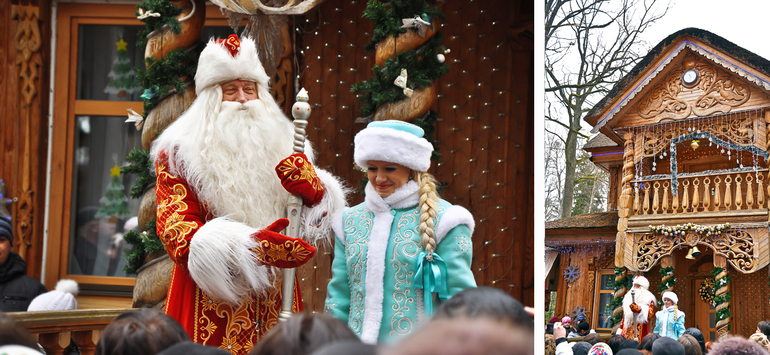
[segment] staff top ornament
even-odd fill
[[[295,119],[299,119],[306,120],[310,116],[312,109],[308,102],[309,98],[308,93],[303,87],[296,96],[296,101],[292,107],[292,115]]]

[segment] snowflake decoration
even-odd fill
[[[564,271],[564,276],[565,280],[569,283],[573,283],[577,281],[580,277],[580,269],[578,266],[574,265],[569,265]]]
[[[572,318],[576,320],[577,321],[585,320],[586,318],[586,310],[585,306],[579,305],[577,306],[576,306],[572,312]]]

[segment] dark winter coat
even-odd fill
[[[38,280],[26,275],[26,263],[19,255],[14,252],[10,252],[8,259],[4,265],[0,265],[0,311],[5,312],[27,311],[28,306],[35,297],[48,291]]]

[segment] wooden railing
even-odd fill
[[[69,345],[71,339],[78,346],[82,355],[89,355],[94,354],[95,348],[106,326],[119,315],[132,309],[115,309],[93,310],[52,311],[20,312],[5,313],[15,319],[20,326],[25,327],[38,341],[45,349],[47,354],[60,354]]]
[[[696,212],[708,212],[750,210],[769,208],[770,204],[767,200],[770,190],[766,191],[767,169],[763,169],[758,172],[753,171],[697,175],[679,176],[677,180],[677,195],[672,193],[670,178],[655,179],[639,181],[639,188],[634,190],[634,195],[632,212],[634,216]]]

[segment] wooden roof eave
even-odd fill
[[[686,49],[691,49],[694,53],[703,57],[745,80],[770,96],[770,76],[753,68],[749,65],[710,45],[702,42],[696,38],[688,36],[683,36],[670,47],[644,70],[628,85],[605,108],[596,115],[583,119],[593,126],[591,133],[601,132],[622,145],[623,141],[619,133],[615,132],[615,124],[623,118],[622,111],[630,106],[630,102],[639,97],[640,93],[647,87],[662,73],[666,72],[665,68]]]

